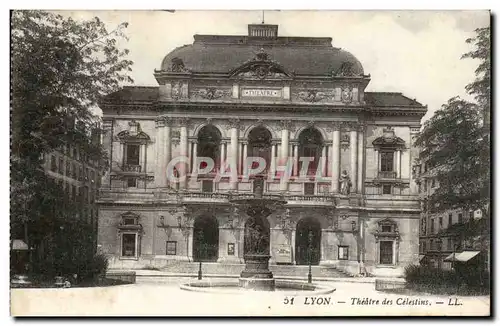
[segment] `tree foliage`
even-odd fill
[[[41,153],[58,148],[66,143],[79,142],[83,145],[92,144],[89,140],[89,130],[96,118],[89,109],[97,104],[98,99],[102,96],[116,90],[122,82],[133,82],[127,73],[131,70],[132,61],[126,59],[129,50],[118,50],[117,45],[118,39],[125,38],[124,30],[128,23],[122,23],[114,30],[108,31],[102,21],[96,17],[92,20],[80,22],[53,13],[42,11],[13,11],[11,18],[12,108],[12,149],[15,154],[36,164]],[[87,150],[96,155],[102,154],[100,146],[92,145]]]
[[[488,124],[484,117],[489,116],[490,100],[490,41],[489,28],[476,29],[476,37],[466,40],[467,43],[474,43],[474,48],[471,52],[464,54],[462,58],[470,58],[480,60],[476,73],[476,79],[465,87],[468,92],[475,97],[475,103],[456,97],[452,98],[437,111],[433,117],[424,124],[424,129],[417,138],[415,144],[421,148],[420,160],[426,163],[430,168],[428,175],[437,179],[439,187],[429,196],[429,207],[432,212],[441,213],[451,209],[475,210],[480,209],[485,217],[488,218],[490,198],[490,144],[489,129],[484,129]]]
[[[62,148],[67,144],[78,146],[81,153],[93,160],[102,162],[104,151],[97,138],[99,133],[92,133],[98,120],[92,110],[102,96],[117,90],[124,83],[133,82],[129,75],[133,62],[127,59],[128,49],[119,49],[118,42],[126,38],[125,31],[127,23],[120,24],[109,32],[104,23],[97,17],[87,21],[79,21],[52,12],[29,10],[29,11],[11,11],[11,222],[13,237],[29,231],[30,242],[41,241],[46,234],[51,233],[55,218],[69,218],[77,208],[74,203],[70,203],[62,187],[48,177],[41,164],[43,155]]]

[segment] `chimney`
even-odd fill
[[[252,37],[269,38],[277,38],[278,36],[278,25],[266,24],[249,24],[248,27],[248,36]]]

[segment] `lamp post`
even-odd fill
[[[441,253],[442,249],[442,242],[441,238],[438,238],[436,241],[438,248],[438,270],[441,271],[441,265],[442,257]]]
[[[198,280],[201,280],[202,278],[202,256],[203,250],[202,246],[204,246],[203,241],[203,231],[201,230],[199,230],[198,235],[199,247],[198,251],[199,251],[198,257],[199,255],[199,265],[198,276]]]
[[[311,263],[312,247],[312,242],[313,234],[311,229],[308,234],[308,240],[309,262],[308,279],[308,283],[312,283]]]

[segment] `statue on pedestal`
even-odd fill
[[[346,170],[344,170],[341,175],[340,177],[340,181],[341,185],[340,190],[341,194],[345,195],[349,195],[350,193],[350,189],[352,185],[350,178]]]

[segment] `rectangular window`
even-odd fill
[[[76,180],[77,178],[77,170],[76,165],[74,162],[72,165],[72,178]]]
[[[448,227],[452,225],[453,224],[453,220],[451,212],[449,215],[448,213]]]
[[[386,264],[390,265],[393,264],[393,241],[380,241],[380,264]]]
[[[458,215],[458,223],[463,223],[463,215],[464,214],[460,213]]]
[[[390,225],[382,225],[381,230],[381,231],[385,233],[389,233],[392,232],[392,226]]]
[[[424,240],[422,243],[422,247],[424,254],[426,251],[426,243]]]
[[[441,216],[439,216],[439,227],[442,228],[443,226],[443,217]]]
[[[127,187],[133,187],[133,188],[137,187],[137,178],[132,177],[128,177],[130,178],[127,178]]]
[[[135,144],[128,144],[130,145],[126,145],[126,164],[133,165],[139,165],[139,145]]]
[[[135,257],[136,255],[136,234],[122,234],[122,256],[125,257]]]
[[[313,183],[304,183],[304,195],[314,195],[315,193],[315,184]]]
[[[61,156],[59,159],[58,173],[62,175],[64,175],[64,160]]]
[[[453,239],[449,238],[447,240],[447,249],[449,250],[453,250],[452,244],[452,240]]]
[[[394,170],[394,152],[390,151],[392,152],[382,152],[380,153],[381,161],[381,171],[388,172],[390,172]]]
[[[434,220],[435,219],[431,218],[431,233],[434,234]]]
[[[233,243],[228,243],[228,247],[227,254],[230,256],[234,256],[235,254],[235,244]]]
[[[348,260],[349,254],[349,247],[347,246],[338,246],[338,260]]]
[[[202,192],[211,193],[213,192],[213,181],[211,180],[202,180]]]
[[[51,155],[50,158],[50,169],[52,172],[56,172],[57,170],[56,157],[53,155]]]
[[[167,241],[166,244],[166,255],[176,255],[176,251],[177,243],[176,241]]]
[[[382,194],[392,194],[392,186],[390,185],[383,185],[382,188]]]

